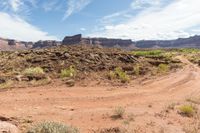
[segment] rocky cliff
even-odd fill
[[[174,40],[147,40],[134,42],[136,46],[136,47],[141,48],[152,48],[156,47],[165,48],[200,48],[200,36],[192,36],[194,37],[185,38],[181,38]]]
[[[77,34],[79,35],[71,36],[66,36],[62,42],[62,45],[67,45],[78,44],[82,44],[97,45],[105,47],[114,47],[125,48],[129,48],[134,47],[132,40],[128,39],[128,40],[119,39],[115,39],[101,38],[83,38],[81,34]]]
[[[72,36],[67,36],[63,39],[62,44],[63,45],[70,45],[77,44],[81,43],[82,37],[82,35],[80,34]]]
[[[41,48],[45,48],[57,46],[61,45],[61,42],[53,40],[49,40],[43,41],[40,40],[40,41],[33,43],[32,48],[34,49],[38,48],[36,49]]]
[[[21,50],[28,49],[32,46],[29,47],[27,44],[27,42],[22,42],[14,40],[8,39],[0,38],[0,50],[6,50],[4,51],[11,50]]]
[[[61,45],[61,42],[52,40],[41,41],[35,42],[31,42],[19,41],[12,39],[8,39],[0,38],[0,51],[6,51],[19,50],[34,49],[44,48],[56,46]]]
[[[62,42],[53,40],[40,41],[36,42],[26,42],[8,39],[0,38],[0,51],[15,50],[34,49],[45,48],[62,45],[86,44],[91,45],[95,45],[105,47],[114,47],[126,49],[131,50],[129,49],[140,48],[188,48],[186,47],[195,48],[200,48],[200,36],[195,36],[187,38],[181,38],[174,40],[146,40],[133,42],[133,41],[129,39],[125,40],[121,39],[98,38],[85,38],[80,34],[73,36],[66,36],[63,40]]]

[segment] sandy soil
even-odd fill
[[[184,126],[192,119],[183,117],[176,112],[178,111],[173,111],[166,113],[165,111],[168,106],[173,103],[179,104],[184,103],[187,98],[200,96],[200,69],[182,57],[177,57],[180,59],[186,64],[183,69],[165,76],[155,79],[141,82],[140,84],[130,84],[129,86],[117,87],[108,86],[86,87],[75,87],[69,88],[62,86],[57,87],[56,85],[23,89],[16,89],[0,92],[0,116],[22,120],[31,120],[35,123],[45,120],[57,121],[78,127],[82,133],[90,133],[97,132],[98,129],[109,129],[117,127],[122,127],[127,129],[131,132],[149,133],[153,132],[158,133],[164,132],[169,133],[182,133]],[[126,111],[123,119],[114,120],[110,117],[114,114],[113,110],[119,106],[123,107]]]

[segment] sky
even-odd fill
[[[69,36],[81,33],[86,37],[98,37],[117,38],[137,40],[160,40],[164,39],[167,40],[187,37],[200,34],[200,0],[0,0],[0,37],[20,40],[25,41],[52,40],[62,40],[65,36]]]

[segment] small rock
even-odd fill
[[[65,52],[64,57],[69,58],[70,58],[71,55],[68,53],[66,53]]]
[[[6,80],[2,78],[0,78],[0,84],[2,84],[6,82]]]
[[[70,87],[76,86],[75,85],[75,80],[71,79],[70,79],[66,81],[65,84]]]

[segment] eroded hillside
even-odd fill
[[[140,75],[150,75],[148,76],[156,75],[160,71],[162,71],[158,69],[167,69],[165,71],[170,71],[178,68],[182,65],[179,60],[173,58],[172,54],[170,54],[166,51],[158,51],[148,52],[145,54],[141,51],[137,51],[133,52],[129,51],[125,51],[120,49],[110,48],[104,48],[91,46],[81,45],[76,45],[72,46],[63,46],[52,48],[36,50],[29,50],[10,52],[0,52],[0,72],[1,76],[0,79],[0,83],[7,87],[11,87],[13,85],[17,85],[21,86],[26,85],[42,85],[54,82],[55,80],[73,83],[80,83],[84,81],[99,81],[99,80],[107,82],[119,80],[123,82],[128,82]],[[10,84],[7,86],[7,82]]]

